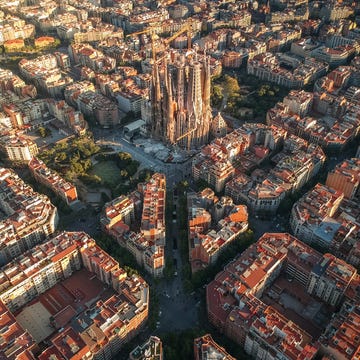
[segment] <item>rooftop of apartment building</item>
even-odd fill
[[[40,177],[44,179],[46,182],[51,184],[51,187],[55,189],[55,191],[59,191],[65,194],[72,190],[76,187],[71,183],[62,178],[59,174],[47,167],[44,162],[40,160],[35,157],[34,156],[28,165],[31,171],[35,173]]]
[[[341,163],[337,164],[335,168],[329,173],[331,174],[340,175],[342,179],[342,181],[356,185],[359,184],[360,180],[360,158],[353,158],[346,160]]]
[[[194,339],[194,346],[195,360],[210,360],[214,359],[231,360],[235,360],[235,358],[228,354],[225,349],[216,343],[213,339],[209,333],[199,338]]]
[[[164,174],[155,173],[148,182],[138,184],[138,189],[127,196],[123,195],[105,204],[100,220],[104,230],[124,245],[130,243],[139,250],[143,252],[149,252],[153,258],[159,258],[164,256],[165,212],[166,180]],[[139,223],[140,226],[136,232],[131,230]],[[140,208],[142,210],[139,219],[138,217]]]
[[[202,260],[192,253],[200,245],[209,256],[213,255],[224,247],[240,233],[245,231],[248,226],[248,218],[247,207],[243,205],[235,205],[230,197],[222,197],[218,199],[210,188],[207,188],[196,194],[189,194],[187,198],[189,219],[189,233],[190,247],[189,249],[192,267],[193,271],[203,266]]]
[[[141,230],[162,229],[166,228],[165,227],[165,207],[166,185],[166,180],[164,174],[156,173],[152,177],[147,183],[141,184],[137,188],[142,192],[143,200],[143,208],[141,220]]]
[[[35,342],[27,330],[25,330],[17,323],[16,319],[0,300],[0,325],[2,330],[2,339],[4,339],[0,345],[0,354],[3,354],[6,359],[13,359],[20,358],[25,360],[30,359],[35,359],[35,357],[31,354],[30,350],[35,347]]]
[[[359,305],[355,302],[349,301],[344,303],[339,312],[333,317],[326,330],[322,335],[320,339],[321,345],[335,353],[337,355],[342,355],[346,359],[355,359],[360,353],[360,333],[358,323],[360,320],[360,312]]]
[[[18,258],[3,269],[13,269],[12,278],[36,268],[39,272],[43,271],[43,262],[61,262],[71,251],[80,251],[84,262],[84,268],[71,274],[71,276],[59,282],[12,315],[0,301],[1,312],[8,315],[0,317],[0,327],[4,328],[10,320],[12,324],[5,344],[1,345],[5,352],[14,351],[15,355],[27,349],[33,350],[33,355],[40,359],[48,359],[51,354],[58,355],[58,359],[65,359],[72,355],[80,359],[88,352],[96,353],[103,344],[120,333],[133,330],[132,319],[142,313],[146,307],[148,299],[147,286],[143,279],[136,275],[129,277],[124,270],[120,268],[117,262],[95,244],[94,240],[84,233],[62,233],[49,241],[34,248]],[[87,268],[101,269],[105,273],[112,274],[113,279],[118,279],[119,289],[106,286]],[[39,348],[32,349],[31,344],[42,344],[46,338],[47,346],[41,348],[42,353],[38,354]],[[17,280],[13,285],[21,286]],[[15,354],[13,343],[17,345]],[[8,359],[15,359],[12,354]],[[18,267],[24,267],[23,271]],[[25,333],[24,328],[29,329]],[[27,341],[23,341],[26,335]],[[18,266],[17,275],[15,270]],[[32,275],[28,272],[26,276]]]
[[[311,178],[313,168],[319,168],[325,161],[325,155],[321,148],[293,135],[287,135],[285,131],[274,126],[268,127],[256,124],[246,124],[243,129],[238,129],[222,138],[218,138],[209,145],[204,147],[201,153],[193,162],[193,166],[199,173],[194,176],[200,176],[206,170],[214,175],[218,179],[227,179],[234,174],[234,179],[228,182],[226,186],[226,194],[232,196],[236,193],[241,193],[246,197],[261,199],[270,199],[280,197],[298,186],[298,181],[304,172],[308,172]],[[276,166],[259,177],[260,171],[258,167],[265,158],[269,157],[281,140],[282,144],[282,151],[271,158],[271,160]],[[251,173],[251,178],[244,174]]]
[[[331,227],[336,226],[339,228],[343,221],[351,221],[356,224],[359,212],[358,205],[352,201],[344,199],[344,194],[341,190],[336,190],[325,185],[317,184],[314,188],[305,194],[293,207],[293,216],[299,224],[310,227],[317,227],[321,225],[326,228],[322,229],[326,233],[332,232]],[[330,228],[326,229],[328,225]]]
[[[227,323],[235,323],[248,329],[247,333],[251,335],[252,329],[256,330],[258,335],[271,346],[276,348],[283,353],[288,353],[290,358],[295,359],[302,358],[307,350],[313,355],[318,351],[315,341],[320,334],[306,325],[306,317],[310,316],[311,321],[317,321],[315,325],[321,329],[327,324],[323,321],[329,321],[330,317],[324,313],[319,314],[320,304],[315,306],[310,295],[303,291],[305,286],[292,279],[278,277],[276,281],[271,274],[279,269],[286,263],[301,270],[308,275],[313,274],[322,277],[335,284],[345,293],[347,286],[357,279],[355,268],[330,254],[322,255],[289,234],[281,234],[267,233],[238,257],[224,268],[207,287],[207,302],[209,316],[215,318],[215,322],[223,326]],[[286,329],[289,325],[289,331],[286,336],[298,338],[297,343],[302,345],[295,349],[286,347],[291,343],[284,339],[285,343],[271,340],[274,335],[271,329],[275,323],[278,328]],[[263,286],[269,276],[272,280],[271,286],[268,286],[261,300],[255,297],[258,290],[258,285]],[[311,335],[301,328],[301,324],[310,331]],[[298,300],[290,300],[290,296]],[[296,287],[301,287],[297,291]]]
[[[147,341],[142,344],[137,346],[129,355],[130,360],[144,360],[148,359],[155,360],[162,360],[163,358],[163,352],[161,339],[155,336],[150,336],[150,337]]]
[[[36,193],[31,187],[23,182],[16,173],[11,170],[4,168],[0,168],[0,191],[2,199],[0,203],[0,207],[6,214],[6,219],[0,222],[0,242],[2,247],[13,241],[17,241],[19,237],[23,237],[41,227],[56,213],[56,209],[51,203],[49,199],[44,195]]]

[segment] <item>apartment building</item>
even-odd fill
[[[91,81],[85,80],[81,81],[75,82],[74,83],[65,88],[64,94],[65,100],[70,106],[77,107],[77,101],[80,94],[87,92],[95,92],[95,87],[94,85]]]
[[[284,105],[288,107],[290,114],[296,114],[302,117],[307,116],[312,108],[313,100],[313,94],[302,90],[291,90],[287,96],[282,101]]]
[[[119,113],[118,108],[116,103],[112,101],[107,97],[101,94],[91,91],[87,91],[79,94],[77,98],[77,107],[84,115],[92,117],[97,121],[99,125],[105,128],[110,128],[120,123]]]
[[[57,210],[46,196],[35,192],[30,186],[26,184],[11,170],[4,168],[0,168],[0,207],[6,218],[0,222],[0,264],[4,264],[44,240],[44,238],[54,233],[58,222],[58,215]]]
[[[299,189],[321,170],[326,158],[321,148],[313,145],[296,136],[288,135],[286,131],[276,126],[267,126],[256,124],[244,124],[243,126],[224,136],[216,139],[209,145],[202,148],[201,153],[194,157],[192,165],[192,174],[195,181],[201,179],[207,181],[218,193],[225,189],[225,194],[231,197],[238,203],[245,203],[251,212],[267,214],[275,212],[286,195]],[[276,165],[270,170],[265,171],[261,170],[261,163],[268,158]],[[270,157],[275,150],[283,150],[276,156]]]
[[[43,161],[35,157],[33,157],[28,165],[31,173],[36,180],[40,183],[48,187],[68,205],[72,205],[78,202],[77,190],[75,186],[69,182],[65,181],[61,176],[54,171],[48,168]]]
[[[341,3],[339,4],[335,1],[329,1],[328,3],[324,3],[320,10],[319,16],[325,20],[328,21],[332,21],[349,17],[351,15],[354,13],[354,8],[351,6],[342,5]]]
[[[138,189],[141,193],[143,197],[143,206],[140,229],[146,239],[155,241],[160,244],[164,245],[166,240],[165,233],[165,213],[166,191],[166,179],[164,174],[155,173],[147,183],[139,184]]]
[[[106,73],[115,69],[116,61],[115,59],[109,56],[104,55],[101,51],[94,49],[91,45],[87,44],[82,44],[74,43],[69,46],[69,55],[71,60],[76,64],[81,64],[82,66],[86,66],[92,69],[92,70]]]
[[[225,136],[214,140],[211,144],[203,147],[198,155],[194,157],[192,164],[192,175],[195,181],[202,179],[208,182],[213,187],[217,193],[223,190],[227,181],[235,174],[235,168],[230,161],[237,155],[247,150],[250,146],[250,136],[246,134],[245,129],[240,128]]]
[[[166,8],[162,7],[162,8],[156,10],[137,13],[129,16],[125,21],[125,30],[130,33],[133,32],[142,30],[148,25],[152,23],[160,23],[160,24],[169,18],[169,14]]]
[[[38,121],[43,118],[43,113],[46,108],[46,104],[44,100],[40,99],[32,99],[26,98],[26,92],[18,97],[14,94],[7,94],[8,96],[4,95],[2,107],[4,112],[9,118],[11,123],[10,128],[17,129],[23,129],[33,121]],[[25,95],[25,100],[23,96],[23,95]]]
[[[319,344],[314,337],[316,333],[310,334],[298,324],[298,320],[294,321],[288,318],[285,311],[280,311],[278,305],[275,309],[268,297],[273,295],[280,289],[277,285],[271,286],[283,274],[297,283],[293,290],[299,294],[299,287],[321,301],[334,306],[340,304],[344,299],[348,288],[358,281],[358,275],[355,268],[330,254],[322,255],[307,245],[288,234],[265,233],[256,243],[252,245],[237,258],[226,266],[207,287],[207,309],[210,322],[226,335],[244,347],[245,351],[254,357],[292,359],[313,359],[319,350]],[[297,295],[298,301],[301,301],[301,295]]]
[[[46,54],[31,60],[29,59],[22,59],[19,63],[19,68],[22,75],[28,80],[34,83],[35,86],[41,90],[47,93],[52,97],[61,97],[65,88],[73,82],[73,79],[69,76],[63,74],[58,66],[56,55]]]
[[[235,358],[228,354],[225,349],[217,344],[212,338],[210,334],[203,335],[205,336],[194,339],[194,360],[209,360],[213,359],[230,360],[235,360]]]
[[[0,27],[0,43],[2,44],[7,41],[18,39],[26,39],[31,37],[35,35],[35,26],[32,24],[26,23],[25,20],[19,18],[19,17],[8,15],[4,19],[3,17]]]
[[[30,360],[34,360],[36,359],[32,353],[37,347],[34,341],[28,331],[22,328],[16,321],[15,317],[0,300],[0,324],[2,331],[1,335],[3,340],[0,346],[0,356],[4,356],[4,359],[13,360],[19,359]]]
[[[62,359],[99,359],[110,360],[117,354],[121,347],[138,333],[148,316],[149,288],[145,281],[137,275],[128,276],[115,260],[95,244],[94,240],[84,233],[69,233],[65,232],[43,244],[36,246],[0,270],[2,292],[0,306],[2,314],[8,315],[0,318],[0,324],[3,329],[11,321],[12,327],[5,344],[1,345],[9,356],[8,359],[38,359],[42,360],[55,358]],[[56,303],[53,295],[47,295],[49,291],[64,281],[68,281],[80,275],[81,271],[86,271],[108,287],[107,294],[104,293],[99,297],[71,312],[72,305],[62,309],[59,302],[66,299],[67,287],[62,288],[63,300],[58,299]],[[21,307],[43,301],[49,296],[58,312],[48,319],[52,324],[53,330],[48,338],[45,346],[38,347],[31,334],[22,330],[17,320],[10,313]],[[81,290],[75,287],[73,295],[75,303],[80,301]],[[29,357],[15,357],[23,352]],[[71,315],[66,315],[69,310]]]
[[[248,60],[247,69],[247,73],[258,77],[262,80],[273,82],[279,85],[294,89],[301,88],[326,74],[328,69],[328,65],[318,62],[313,59],[307,59],[302,63],[299,61],[283,55],[274,55],[270,53],[266,53],[255,56],[252,60]],[[280,63],[287,63],[288,66],[292,67],[292,71],[280,66]]]
[[[107,231],[111,229],[114,225],[120,221],[130,226],[131,223],[135,221],[135,213],[134,198],[129,197],[124,195],[119,196],[121,197],[116,198],[110,202],[106,203],[104,207],[103,213],[100,220],[104,230]]]
[[[360,47],[357,43],[353,43],[355,44],[340,45],[332,48],[324,46],[320,46],[312,51],[312,56],[319,61],[325,62],[331,67],[336,67],[341,65],[345,65],[353,56],[359,53]]]
[[[0,286],[2,290],[0,298],[3,304],[7,306],[9,310],[13,312],[19,309],[52,287],[60,281],[71,276],[73,272],[80,270],[82,263],[81,255],[77,246],[74,242],[78,238],[74,235],[64,233],[57,237],[53,238],[46,242],[30,249],[1,268],[0,276],[1,280]]]
[[[190,193],[187,197],[187,202],[189,218],[188,224],[189,232],[188,238],[189,242],[189,256],[192,272],[195,272],[215,263],[223,250],[240,234],[244,232],[248,229],[248,215],[246,206],[242,205],[235,205],[230,197],[222,197],[218,199],[210,188],[207,188],[198,193]]]
[[[330,357],[330,358],[341,359],[356,359],[360,354],[360,336],[358,324],[360,320],[359,310],[360,312],[359,304],[351,301],[347,301],[343,305],[339,312],[333,318],[320,338],[321,352]]]
[[[225,187],[225,194],[233,197],[236,201],[240,201],[245,203],[253,213],[264,214],[275,213],[285,196],[300,189],[314,176],[321,170],[326,158],[320,147],[309,144],[300,138],[291,135],[285,139],[282,151],[271,159],[277,165],[267,173],[258,170],[254,170],[249,178],[246,174],[240,174],[228,182]]]
[[[37,155],[39,151],[37,146],[34,142],[27,138],[21,135],[7,135],[1,136],[0,141],[0,147],[6,152],[8,159],[12,161],[16,161],[29,162],[33,156]]]
[[[110,235],[115,238],[120,245],[128,249],[134,256],[139,264],[155,277],[162,276],[165,265],[164,249],[166,240],[165,227],[166,180],[164,175],[156,173],[152,177],[149,182],[138,185],[138,190],[126,196],[123,195],[113,200],[105,205],[100,220],[103,230]],[[136,224],[140,223],[140,229]],[[134,231],[136,226],[137,231]]]
[[[23,80],[18,76],[16,75],[11,71],[7,69],[4,69],[0,68],[0,85],[3,92],[10,90],[14,92],[18,95],[20,95],[23,88],[27,86]]]
[[[356,199],[350,200],[345,197],[343,190],[351,190],[352,186],[347,186],[347,180],[351,175],[351,171],[343,175],[341,167],[346,168],[350,164],[350,170],[354,159],[350,160],[346,160],[340,164],[330,173],[328,177],[333,185],[333,187],[318,184],[301,198],[293,207],[290,218],[290,225],[294,234],[304,241],[328,249],[338,257],[355,266],[360,265],[360,256],[358,243],[360,226],[358,216],[360,209]],[[337,172],[340,178],[344,176],[344,180],[339,183],[336,176]],[[348,191],[349,195],[353,191]]]
[[[311,57],[312,56],[312,52],[320,46],[319,42],[310,37],[306,37],[294,42],[291,45],[291,53],[302,57],[303,58]]]
[[[359,191],[360,177],[360,158],[351,158],[353,159],[346,160],[339,164],[330,172],[328,174],[326,181],[326,186],[342,192],[344,193],[344,197],[348,199],[353,200],[357,196]]]
[[[81,136],[85,134],[88,127],[87,123],[84,119],[84,117],[82,113],[66,103],[64,100],[58,101],[51,99],[47,99],[47,107],[50,114],[54,116],[64,124],[68,127],[72,129],[75,133]]]
[[[321,184],[317,184],[314,188],[307,193],[294,205],[291,213],[290,224],[293,233],[301,239],[305,239],[309,243],[315,242],[319,245],[326,246],[328,247],[336,230],[341,226],[335,222],[331,222],[331,219],[337,211],[344,196],[342,192],[329,188]],[[323,230],[323,234],[315,231],[317,230],[314,229],[321,228],[322,219],[324,219]]]
[[[137,346],[129,355],[129,360],[163,360],[163,351],[161,339],[155,336],[150,336],[150,337],[146,342],[142,344]]]
[[[290,21],[298,22],[306,20],[308,20],[309,16],[309,12],[307,4],[293,9],[288,7],[282,11],[271,11],[269,15],[268,13],[266,16],[266,23],[275,23],[292,22]]]
[[[275,107],[269,110],[266,117],[267,123],[281,127],[292,133],[320,146],[328,153],[337,153],[343,149],[346,145],[358,135],[360,130],[359,109],[356,101],[356,97],[348,100],[344,97],[332,92],[333,88],[334,80],[339,83],[346,83],[352,79],[352,74],[349,80],[348,75],[344,76],[348,72],[338,71],[331,76],[321,79],[316,85],[320,91],[321,86],[327,86],[326,92],[322,91],[313,93],[313,104],[311,109],[322,115],[318,117],[310,116],[303,111],[298,110],[301,114],[295,113],[296,108],[294,98],[297,97],[296,103],[300,104],[302,98],[304,97],[302,92],[292,93],[290,98],[286,97],[283,102],[278,103]],[[327,122],[331,116],[331,123]]]
[[[357,272],[355,268],[344,261],[335,257],[333,254],[324,254],[321,263],[317,264],[312,270],[310,276],[307,288],[308,293],[312,294],[333,306],[338,305],[342,299],[344,293],[349,285],[357,276]]]

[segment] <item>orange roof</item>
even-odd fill
[[[245,222],[248,220],[248,216],[247,207],[243,205],[238,205],[237,207],[236,205],[237,211],[237,212],[229,215],[230,220],[234,222]]]

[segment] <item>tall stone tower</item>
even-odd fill
[[[164,141],[171,144],[175,144],[186,149],[192,149],[197,148],[208,142],[211,119],[210,96],[210,67],[207,55],[198,55],[190,51],[186,55],[178,52],[172,52],[155,64],[152,71],[151,100],[151,120],[149,125],[149,129],[153,137]]]

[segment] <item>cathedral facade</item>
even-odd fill
[[[198,148],[209,142],[209,136],[211,121],[210,92],[210,67],[207,55],[201,55],[191,52],[184,54],[177,52],[171,52],[154,64],[152,71],[152,79],[150,101],[150,111],[148,123],[148,130],[152,137],[188,150]]]

